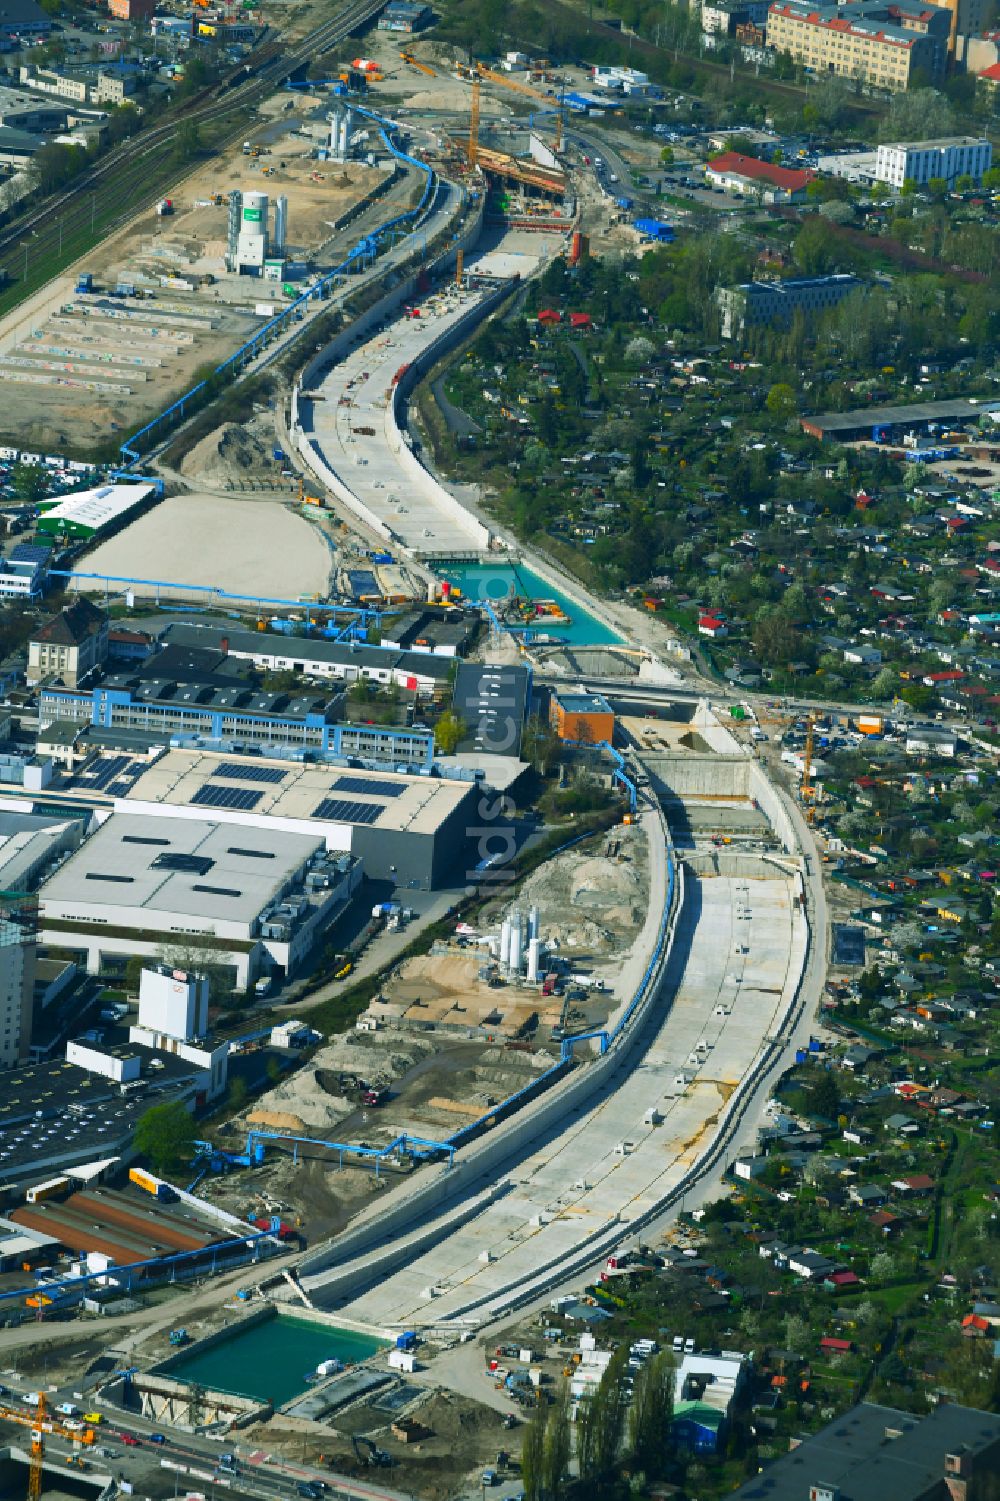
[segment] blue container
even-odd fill
[[[807,1062],[809,1055],[807,1049],[796,1049],[795,1060],[796,1064],[803,1064]]]

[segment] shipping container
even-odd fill
[[[159,1180],[141,1168],[131,1168],[129,1172],[129,1181],[155,1196]]]

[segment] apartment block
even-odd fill
[[[816,75],[834,75],[861,81],[889,91],[906,90],[914,73],[921,70],[934,80],[943,77],[952,25],[952,13],[947,8],[870,0],[849,0],[843,4],[810,4],[808,0],[776,0],[769,9],[767,35],[770,48],[785,53]]]

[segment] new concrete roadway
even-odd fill
[[[398,376],[417,362],[426,351],[475,316],[475,310],[512,276],[528,277],[562,237],[534,236],[516,245],[508,235],[497,248],[469,251],[465,267],[474,284],[466,286],[447,284],[416,299],[410,309],[332,366],[318,383],[300,391],[297,400],[298,427],[290,435],[301,459],[355,517],[385,526],[400,545],[419,557],[486,551],[490,530],[417,463],[395,421],[393,406]]]
[[[520,1128],[512,1151],[484,1152],[484,1173],[461,1188],[471,1212],[456,1219],[454,1198],[409,1229],[396,1264],[373,1266],[364,1253],[341,1265],[303,1266],[302,1284],[315,1306],[341,1309],[350,1320],[385,1328],[443,1328],[492,1322],[575,1271],[580,1273],[662,1212],[701,1162],[711,1163],[717,1139],[728,1140],[733,1100],[752,1085],[793,1013],[809,943],[796,865],[745,857],[739,873],[698,878],[686,871],[683,900],[666,969],[636,1036],[619,1041],[610,1070],[594,1073],[592,1087],[576,1089],[564,1113],[548,1128]],[[650,904],[646,928],[635,945],[635,974],[623,974],[622,999],[634,992],[652,949],[665,886],[665,853],[659,812],[650,808],[642,815],[650,845]],[[503,1188],[478,1203],[475,1198],[490,1182]]]

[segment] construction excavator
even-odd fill
[[[352,1444],[355,1456],[359,1464],[377,1467],[389,1467],[392,1463],[392,1456],[386,1451],[381,1449],[371,1440],[364,1437],[352,1436]]]

